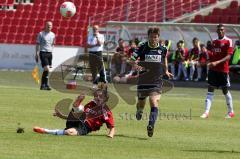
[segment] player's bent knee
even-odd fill
[[[44,68],[44,71],[49,71],[49,70],[48,66],[44,66],[43,70]]]
[[[214,87],[212,86],[208,86],[208,92],[214,92]]]
[[[76,129],[75,128],[72,128],[68,129],[65,131],[66,135],[73,136],[79,135],[78,134],[78,133]]]
[[[222,87],[222,91],[225,96],[228,92],[228,87]]]

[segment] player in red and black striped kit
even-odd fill
[[[109,108],[106,104],[108,97],[107,90],[97,89],[94,93],[94,99],[85,105],[85,106],[81,105],[82,100],[83,102],[84,96],[79,96],[73,104],[73,107],[72,111],[69,115],[68,120],[67,118],[66,128],[62,130],[57,129],[51,130],[44,128],[38,127],[34,127],[33,130],[38,133],[46,134],[61,135],[68,135],[73,136],[82,135],[86,135],[91,132],[99,130],[101,126],[105,123],[107,127],[109,130],[108,137],[113,138],[115,133],[114,124],[113,114]],[[72,112],[81,114],[78,120],[74,119],[73,121],[71,118]]]
[[[203,118],[207,118],[208,117],[212,102],[214,94],[214,89],[219,87],[223,90],[222,91],[225,96],[228,110],[227,114],[225,118],[230,118],[234,117],[233,105],[231,93],[229,91],[230,84],[229,77],[229,61],[233,52],[232,40],[225,36],[225,29],[223,25],[219,24],[217,28],[218,39],[212,41],[212,49],[210,53],[209,51],[209,63],[207,64],[209,68],[208,77],[208,92],[206,97],[205,108],[205,112],[199,117]]]

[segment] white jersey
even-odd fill
[[[39,33],[37,37],[37,44],[41,45],[40,46],[40,51],[47,52],[51,52],[53,51],[53,47],[55,42],[55,34],[52,32],[47,32],[43,31]]]
[[[104,35],[99,33],[97,34],[99,35],[97,35],[100,42],[102,43],[101,46],[97,46],[87,49],[91,52],[94,52],[103,51],[104,37]],[[96,45],[97,43],[97,41],[96,36],[90,35],[88,38],[87,44],[88,43],[90,45]]]

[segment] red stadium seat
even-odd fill
[[[66,37],[64,43],[66,45],[70,45],[70,46],[74,45],[73,38],[74,37]]]
[[[38,16],[38,20],[39,19],[45,20],[46,18],[46,13],[44,12],[40,12]]]
[[[18,26],[20,22],[20,19],[18,19],[14,18],[13,20],[12,18],[11,25]]]
[[[211,19],[212,20],[210,16],[207,16],[203,17],[203,22],[206,23],[211,23]]]
[[[210,19],[210,22],[213,23],[220,23],[220,16],[216,15],[209,15]]]
[[[239,17],[237,16],[231,16],[229,19],[229,23],[234,24],[239,24]]]
[[[233,1],[231,2],[229,7],[232,8],[238,8],[238,1]]]
[[[75,21],[70,21],[69,23],[69,27],[70,27],[74,29],[77,27],[77,22]]]
[[[60,24],[61,28],[68,28],[69,26],[69,22],[64,20],[62,20]]]
[[[223,23],[228,24],[229,22],[229,16],[221,16],[220,20],[222,24]]]
[[[82,42],[82,37],[80,36],[75,36],[74,39],[73,44],[76,46],[80,46]]]
[[[9,33],[14,34],[16,34],[17,30],[17,27],[14,25],[12,25],[9,30]]]
[[[34,33],[36,34],[43,30],[44,26],[37,26],[37,24],[34,28],[33,34]]]
[[[197,23],[202,23],[203,19],[203,16],[201,15],[196,15],[194,19],[194,22]]]
[[[222,13],[222,9],[218,8],[214,8],[212,14],[213,15],[222,15],[223,11]]]
[[[21,44],[22,42],[23,44],[23,35],[20,35],[19,37],[19,35],[15,37],[15,43]]]
[[[27,33],[26,32],[27,30],[28,32],[28,30],[27,26],[20,26],[17,28],[17,32],[23,34]]]
[[[16,11],[9,10],[11,11],[6,11],[6,17],[8,17],[8,19],[13,19],[15,12]]]
[[[176,7],[174,9],[174,17],[178,17],[182,15],[183,14],[182,7],[180,6]]]
[[[62,27],[60,25],[61,21],[54,18],[53,22],[52,20],[53,24],[53,28],[60,27]]]
[[[240,13],[238,8],[228,8],[226,9],[225,10],[225,14],[226,14],[234,16],[238,16],[239,14]]]
[[[195,0],[193,1],[192,2],[192,10],[199,10],[201,8],[200,1],[202,0]]]
[[[101,6],[106,7],[106,2],[107,4],[106,0],[97,0],[98,6]]]
[[[64,36],[57,36],[56,39],[56,45],[63,45],[64,43]]]
[[[187,0],[183,0],[182,4],[183,12],[186,13],[190,13],[192,10],[192,6],[191,1]]]
[[[68,28],[66,31],[66,35],[70,36],[74,36],[75,33],[73,28]]]
[[[83,1],[82,2],[82,6],[87,7],[91,6],[90,5],[90,0],[85,0]]]
[[[14,4],[14,0],[7,0],[7,4],[11,6],[12,5]]]
[[[31,12],[33,10],[33,6],[29,4],[25,4],[23,10],[24,8],[24,13],[26,11],[27,12]]]
[[[26,11],[21,14],[21,18],[28,20],[30,17],[30,12]],[[32,17],[31,16],[31,18],[32,18]]]
[[[9,25],[11,24],[11,20],[7,18],[3,19],[3,24],[8,26]]]
[[[34,19],[30,19],[28,22],[28,26],[30,26],[34,27],[36,24],[36,20]]]
[[[22,42],[26,44],[30,44],[31,42],[31,38],[32,38],[30,34],[25,34],[23,37],[23,41]]]
[[[38,18],[38,16],[39,12],[38,12],[34,10],[35,11],[32,11],[30,15],[31,19],[33,19],[37,20]]]
[[[8,34],[3,32],[0,32],[0,43],[5,43],[7,38]]]
[[[21,19],[19,23],[20,26],[27,26],[27,20],[25,19]]]
[[[209,0],[209,3],[212,4],[213,4],[217,2],[217,0]]]
[[[54,15],[54,19],[59,20],[63,19],[63,18],[59,12],[58,12]]]
[[[58,30],[58,34],[64,36],[66,33],[66,29],[65,28],[61,28],[59,29]]]
[[[51,21],[54,20],[54,14],[52,12],[48,12],[46,16],[46,19]]]
[[[201,6],[205,6],[209,5],[209,0],[200,0],[200,4]]]
[[[1,19],[5,18],[6,16],[6,11],[2,10],[0,10],[0,15]]]
[[[10,43],[14,43],[15,42],[15,38],[16,38],[15,34],[8,34],[7,37],[6,42]]]
[[[43,20],[40,20],[36,21],[36,26],[40,27],[44,27],[45,25],[45,21]]]

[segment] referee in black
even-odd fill
[[[93,87],[94,89],[97,88],[98,81],[99,82],[107,83],[105,67],[104,66],[102,54],[104,43],[104,35],[99,33],[99,27],[98,25],[94,25],[92,28],[93,30],[93,34],[89,35],[88,38],[87,45],[89,53],[89,63],[91,70],[93,82]],[[100,77],[98,79],[97,76],[99,72]]]
[[[55,42],[55,34],[51,31],[53,26],[52,22],[51,21],[47,21],[45,27],[45,29],[38,34],[37,39],[36,48],[36,52],[35,59],[38,64],[39,59],[40,57],[41,64],[43,68],[43,71],[41,81],[41,85],[40,90],[51,90],[51,89],[48,84],[48,80],[49,68],[51,68],[52,64],[52,53]]]

